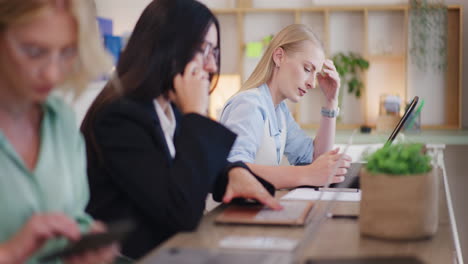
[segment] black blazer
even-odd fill
[[[88,173],[91,197],[87,210],[92,216],[105,222],[110,222],[124,218],[132,218],[137,224],[136,230],[128,236],[122,245],[123,254],[133,258],[139,258],[171,236],[180,231],[195,229],[203,214],[207,194],[216,186],[220,189],[225,188],[226,178],[227,157],[236,135],[220,124],[198,114],[190,114],[182,116],[175,106],[173,106],[176,118],[176,131],[174,137],[176,156],[172,159],[169,152],[161,126],[152,101],[140,102],[129,99],[121,99],[105,107],[99,113],[94,124],[94,133],[100,154],[92,149],[88,149]]]

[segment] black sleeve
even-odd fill
[[[223,126],[207,118],[194,114],[185,115],[180,124],[180,132],[175,140],[176,157],[169,163],[162,145],[157,142],[154,131],[148,126],[143,125],[137,117],[127,109],[126,111],[115,111],[108,113],[101,118],[95,129],[97,141],[102,153],[104,165],[113,182],[121,188],[128,196],[153,222],[155,226],[172,229],[176,231],[194,229],[202,216],[205,204],[206,196],[211,189],[215,180],[226,164],[226,159],[236,136]]]
[[[231,169],[236,167],[240,167],[248,170],[263,186],[273,197],[275,193],[275,187],[269,182],[258,176],[254,173],[252,171],[245,163],[241,161],[236,161],[238,162],[229,163],[226,165],[220,176],[218,176],[214,186],[213,193],[213,199],[218,202],[221,202],[227,187],[228,181],[228,174]]]

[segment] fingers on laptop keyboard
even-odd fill
[[[345,176],[335,176],[333,179],[333,183],[340,183],[344,181],[345,180]]]
[[[335,175],[336,176],[342,176],[344,177],[347,173],[348,169],[347,168],[339,167],[341,168],[337,168]]]

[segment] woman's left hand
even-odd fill
[[[100,249],[92,250],[87,251],[80,255],[71,257],[66,259],[65,263],[70,264],[93,264],[112,263],[114,259],[117,255],[119,251],[119,246],[115,243],[111,245]],[[106,229],[105,225],[100,222],[96,221],[91,225],[90,233],[97,233],[104,232]]]
[[[322,72],[317,74],[317,79],[319,86],[326,98],[329,103],[336,101],[338,96],[340,85],[340,78],[338,73],[332,60],[326,59],[323,66]]]

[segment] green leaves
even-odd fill
[[[435,69],[441,71],[445,71],[447,62],[448,8],[444,0],[431,1],[427,0],[409,0],[410,8],[409,12],[410,26],[410,46],[409,50],[413,62],[420,70],[425,71],[431,69]]]
[[[348,86],[348,93],[354,93],[356,97],[360,98],[362,89],[364,88],[364,84],[361,80],[360,73],[364,70],[369,69],[369,62],[363,58],[358,54],[351,52],[347,54],[341,53],[336,54],[332,59],[339,74],[343,84]]]
[[[414,144],[400,144],[386,145],[369,156],[367,158],[367,170],[374,174],[379,173],[391,174],[397,176],[425,173],[431,171],[430,157],[423,152],[423,144],[412,143]]]

